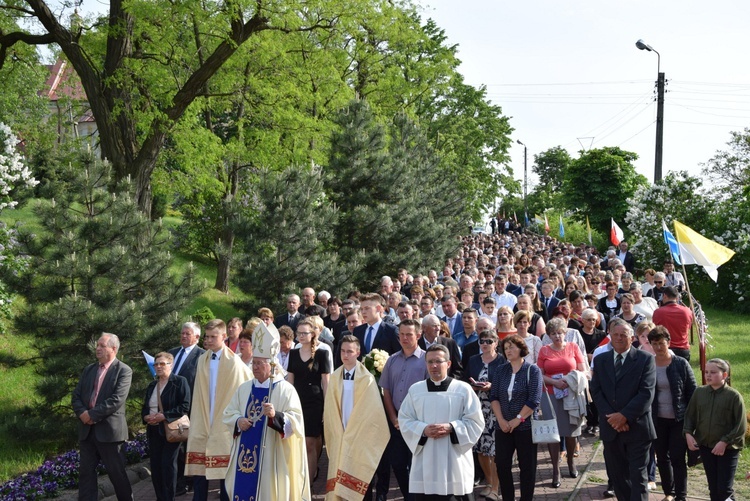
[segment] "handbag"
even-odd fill
[[[532,439],[533,443],[538,444],[558,443],[560,441],[560,437],[555,412],[549,395],[543,388],[543,392],[547,399],[552,415],[552,419],[539,419],[536,412],[532,417]]]
[[[184,442],[188,440],[190,425],[190,421],[188,415],[184,415],[177,420],[170,422],[165,422],[165,435],[167,442],[173,443]]]
[[[165,437],[167,442],[172,443],[187,442],[189,434],[190,422],[188,415],[183,415],[178,419],[171,422],[164,421],[164,425]],[[159,391],[158,384],[154,389],[157,393],[157,399],[159,411],[163,413],[161,398]]]

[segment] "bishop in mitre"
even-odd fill
[[[253,378],[238,388],[224,412],[223,422],[230,429],[234,436],[230,462],[226,477],[226,488],[232,501],[307,501],[311,499],[301,404],[295,388],[276,370],[276,356],[279,350],[279,336],[276,326],[260,323],[253,333],[253,357],[252,366]]]

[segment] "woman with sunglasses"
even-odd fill
[[[497,350],[498,336],[490,330],[484,330],[479,335],[479,341],[480,353],[470,358],[467,374],[467,381],[477,393],[482,405],[482,410],[485,421],[485,426],[481,436],[474,448],[488,484],[481,494],[487,499],[497,500],[498,484],[497,469],[495,465],[495,430],[496,424],[490,402],[490,392],[495,371],[505,362],[504,358],[498,355]]]

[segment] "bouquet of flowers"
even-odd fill
[[[382,372],[389,355],[386,351],[378,349],[373,349],[364,357],[364,365],[375,378],[378,382],[382,373]]]

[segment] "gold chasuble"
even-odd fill
[[[223,412],[237,388],[252,377],[250,370],[240,357],[224,345],[219,357],[219,366],[215,390],[213,420],[210,419],[209,385],[211,356],[213,352],[209,350],[202,354],[198,362],[193,396],[194,398],[190,416],[191,428],[188,440],[185,472],[185,476],[204,476],[208,479],[223,479],[226,475],[232,443],[232,434],[222,422]]]
[[[366,492],[390,437],[389,430],[378,384],[363,364],[359,361],[354,369],[353,402],[345,431],[342,422],[342,413],[343,379],[344,367],[339,367],[331,376],[324,407],[324,424],[326,447],[329,460],[326,489],[326,500],[361,500]]]

